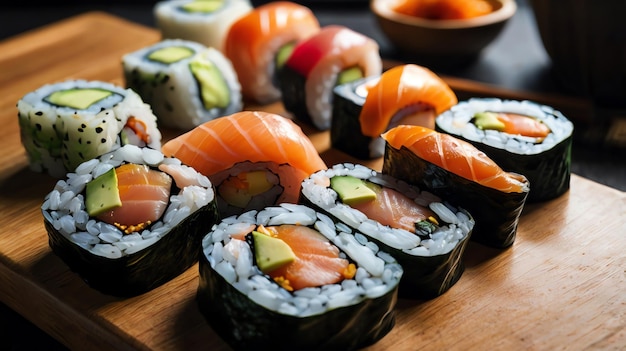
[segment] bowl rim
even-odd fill
[[[394,22],[412,26],[443,29],[454,29],[476,27],[484,26],[505,21],[509,19],[516,13],[517,7],[515,0],[493,0],[503,5],[497,10],[485,15],[467,19],[437,20],[422,18],[403,14],[396,12],[392,9],[400,0],[371,0],[370,7],[373,13],[378,16]]]

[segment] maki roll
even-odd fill
[[[464,270],[462,258],[474,225],[474,220],[468,212],[449,203],[430,193],[423,191],[402,181],[360,165],[346,163],[335,165],[331,168],[314,173],[302,183],[300,202],[328,215],[336,221],[342,222],[361,233],[383,250],[392,255],[405,268],[399,291],[400,297],[411,298],[430,299],[441,295],[453,286],[461,276]]]
[[[53,190],[46,196],[41,208],[51,249],[59,257],[91,287],[103,293],[115,296],[135,296],[156,288],[180,274],[197,262],[201,239],[218,219],[217,207],[212,185],[208,179],[190,167],[182,164],[178,159],[165,157],[157,150],[126,145],[116,150],[80,164],[74,173],[68,173],[65,180],[59,180]]]
[[[514,243],[518,223],[530,189],[529,181],[525,176],[511,172],[506,172],[485,154],[469,143],[444,133],[440,133],[426,127],[402,125],[393,128],[382,135],[386,143],[382,172],[432,193],[465,209],[472,215],[476,223],[472,233],[471,240],[496,248],[506,248]]]
[[[209,47],[222,51],[226,34],[234,21],[252,10],[252,4],[247,0],[165,0],[157,2],[154,6],[153,11],[156,26],[160,31],[163,39],[182,39],[197,42]]]
[[[344,26],[336,25],[330,25],[322,28],[319,32],[296,45],[291,54],[279,72],[279,81],[283,105],[287,111],[297,119],[311,124],[320,130],[328,130],[331,126],[333,95],[333,88],[338,85],[347,83],[364,77],[380,75],[382,71],[382,60],[380,56],[378,43],[373,39]]]
[[[259,111],[243,111],[238,113],[207,122],[180,136],[165,143],[162,148],[164,154],[178,158],[184,163],[193,167],[209,178],[216,188],[218,205],[222,216],[237,214],[254,209],[258,210],[268,206],[284,202],[297,203],[301,182],[313,172],[327,168],[311,141],[293,121],[280,115]]]
[[[278,85],[277,71],[293,48],[294,44],[318,32],[320,27],[317,19],[311,10],[307,7],[294,2],[284,1],[267,2],[255,8],[240,18],[232,24],[227,34],[224,45],[224,53],[231,60],[240,80],[244,97],[248,101],[261,104],[266,104],[279,101],[281,97],[281,92]]]
[[[373,344],[385,336],[394,327],[398,285],[404,271],[393,257],[380,250],[363,236],[357,237],[347,226],[335,223],[328,217],[302,205],[284,204],[225,218],[203,238],[199,266],[199,286],[197,292],[197,303],[202,314],[215,331],[236,350],[354,350]]]
[[[558,197],[569,189],[571,172],[571,154],[574,125],[563,114],[551,107],[528,101],[502,100],[495,98],[474,98],[460,103],[436,118],[436,130],[453,135],[472,144],[485,153],[505,170],[522,174],[527,177],[532,186],[527,201],[532,202],[544,201]]]
[[[455,105],[458,101],[454,92],[441,78],[427,68],[413,64],[394,66],[380,75],[364,78],[336,86],[334,90],[330,136],[333,147],[359,159],[371,159],[383,157],[385,144],[380,135],[390,128],[400,124],[419,125],[433,129],[435,125],[435,116]]]
[[[240,84],[231,63],[220,51],[192,41],[173,39],[162,41],[123,56],[122,61],[126,85],[138,93],[153,109],[160,125],[183,130],[189,130],[204,122],[240,111],[243,107]]]
[[[135,92],[107,82],[80,80],[70,80],[62,82],[45,85],[23,96],[17,103],[21,142],[26,151],[30,169],[37,172],[44,172],[56,178],[63,178],[66,173],[74,171],[78,165],[127,144],[158,149],[161,145],[161,134],[157,127],[157,122],[150,106]]]

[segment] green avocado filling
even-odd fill
[[[356,66],[354,66],[341,71],[338,75],[336,85],[339,85],[351,82],[364,77],[363,71],[362,71],[360,67]]]
[[[251,236],[252,236],[255,259],[257,265],[262,272],[267,273],[271,272],[294,261],[296,257],[290,246],[284,241],[277,237],[273,237],[267,234],[257,231],[252,231]]]
[[[187,12],[192,13],[211,13],[216,11],[221,8],[224,4],[224,0],[195,0],[181,6],[180,9]]]
[[[149,60],[158,62],[168,64],[174,63],[187,58],[195,54],[195,51],[187,47],[177,46],[172,47],[168,47],[155,50],[150,53],[147,57]]]
[[[505,129],[505,124],[499,120],[496,113],[490,112],[479,112],[474,115],[474,123],[479,129],[486,130],[496,130],[501,131]]]
[[[92,105],[114,94],[114,93],[108,90],[93,88],[76,88],[72,89],[55,91],[44,99],[46,101],[57,106],[68,107],[76,109],[87,109]]]
[[[343,203],[350,206],[369,201],[375,200],[377,196],[375,191],[369,186],[367,182],[359,178],[351,176],[335,176],[330,179],[330,186],[336,192]]]
[[[276,69],[278,69],[282,68],[287,61],[291,55],[295,47],[295,43],[291,42],[284,45],[279,49],[275,57],[275,65]]]
[[[205,59],[198,57],[190,62],[189,67],[197,82],[200,88],[204,109],[219,108],[225,108],[229,105],[230,99],[230,92],[227,84],[219,69],[211,62]]]
[[[119,195],[117,175],[114,168],[110,169],[110,170],[89,182],[86,186],[85,201],[86,210],[90,216],[94,217],[118,207],[122,205],[121,200]]]

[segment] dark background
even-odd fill
[[[517,91],[528,91],[577,98],[584,98],[561,84],[555,76],[553,65],[542,44],[530,4],[525,0],[517,0],[518,11],[495,41],[487,47],[475,61],[453,67],[428,67],[440,74],[469,79]],[[87,11],[103,11],[151,27],[155,27],[152,9],[156,1],[143,0],[121,1],[88,0],[84,1],[30,1],[14,2],[0,6],[0,40],[8,40],[12,37]],[[361,0],[325,1],[298,1],[310,7],[319,19],[321,25],[342,24],[371,37],[379,42],[382,58],[410,62],[412,58],[400,53],[388,42],[379,29],[367,1]],[[626,192],[626,153],[623,148],[604,145],[576,142],[573,149],[572,172],[578,175]],[[0,303],[0,350],[64,350],[63,346],[40,331],[7,307]],[[253,1],[254,6],[262,1]]]

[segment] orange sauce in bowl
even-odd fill
[[[487,15],[495,10],[491,2],[487,0],[403,0],[393,9],[397,12],[406,15],[434,20],[450,20],[467,19]]]

